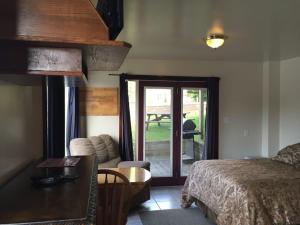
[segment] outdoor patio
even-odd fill
[[[170,158],[161,156],[162,157],[157,157],[153,156],[147,157],[146,155],[146,160],[150,162],[151,164],[151,173],[153,177],[168,177],[172,176],[172,170]],[[190,161],[189,163],[183,163],[182,166],[182,175],[185,176],[188,174],[189,169],[193,162]]]
[[[172,176],[172,162],[170,154],[170,143],[166,141],[161,141],[159,142],[146,142],[146,150],[145,159],[151,163],[151,173],[153,177],[167,177]],[[190,152],[189,154],[182,153],[182,159],[181,176],[185,176],[189,173],[189,169],[193,162],[199,160],[202,153],[203,146],[197,142],[192,143],[192,140],[183,142],[183,152],[185,152],[188,147]],[[195,155],[195,158],[192,156]]]

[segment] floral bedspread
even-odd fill
[[[208,160],[195,162],[191,168],[183,189],[182,196],[182,207],[189,207],[196,199],[199,200],[217,215],[217,221],[218,225],[257,225],[288,224],[300,224],[300,169],[287,164],[269,159],[260,159],[258,160]]]

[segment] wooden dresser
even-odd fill
[[[75,169],[80,178],[70,182],[60,183],[50,187],[38,188],[33,185],[30,178],[38,169],[35,164],[28,167],[0,188],[0,224],[75,224],[95,224],[96,218],[97,177],[97,164],[94,156],[81,157],[77,167],[54,168],[60,170],[69,170],[68,173]]]

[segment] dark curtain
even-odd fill
[[[124,161],[132,161],[133,159],[133,153],[132,134],[131,130],[130,111],[129,106],[128,87],[128,83],[124,75],[120,77],[120,135],[119,133],[120,138],[119,143],[121,159]]]
[[[69,87],[69,92],[67,106],[68,106],[67,115],[66,134],[66,141],[67,155],[69,156],[71,155],[69,145],[70,147],[70,141],[75,138],[78,138],[79,136],[79,108],[78,91],[78,87]]]
[[[60,158],[65,156],[65,96],[64,77],[47,76],[43,81],[43,112],[44,130],[43,134],[44,136],[43,140],[44,144],[44,159],[51,158]]]
[[[211,77],[212,78],[208,78],[208,83],[207,104],[206,129],[205,142],[204,151],[202,155],[202,159],[206,160],[209,159],[218,159],[219,155],[218,151],[219,139],[219,84],[219,78]]]

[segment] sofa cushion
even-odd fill
[[[95,146],[96,151],[102,151],[104,148],[107,152],[108,156],[108,160],[111,160],[116,158],[119,157],[119,152],[117,147],[111,136],[110,136],[106,134],[104,134],[97,136],[99,139],[99,145],[97,147]]]
[[[88,138],[92,144],[94,149],[99,163],[101,163],[105,162],[109,160],[109,156],[108,151],[106,147],[106,145],[102,138],[99,136],[93,136]]]
[[[95,154],[95,150],[93,145],[89,139],[85,138],[75,138],[77,139],[72,139],[70,143],[70,148],[71,154],[72,156],[81,155],[90,155]]]

